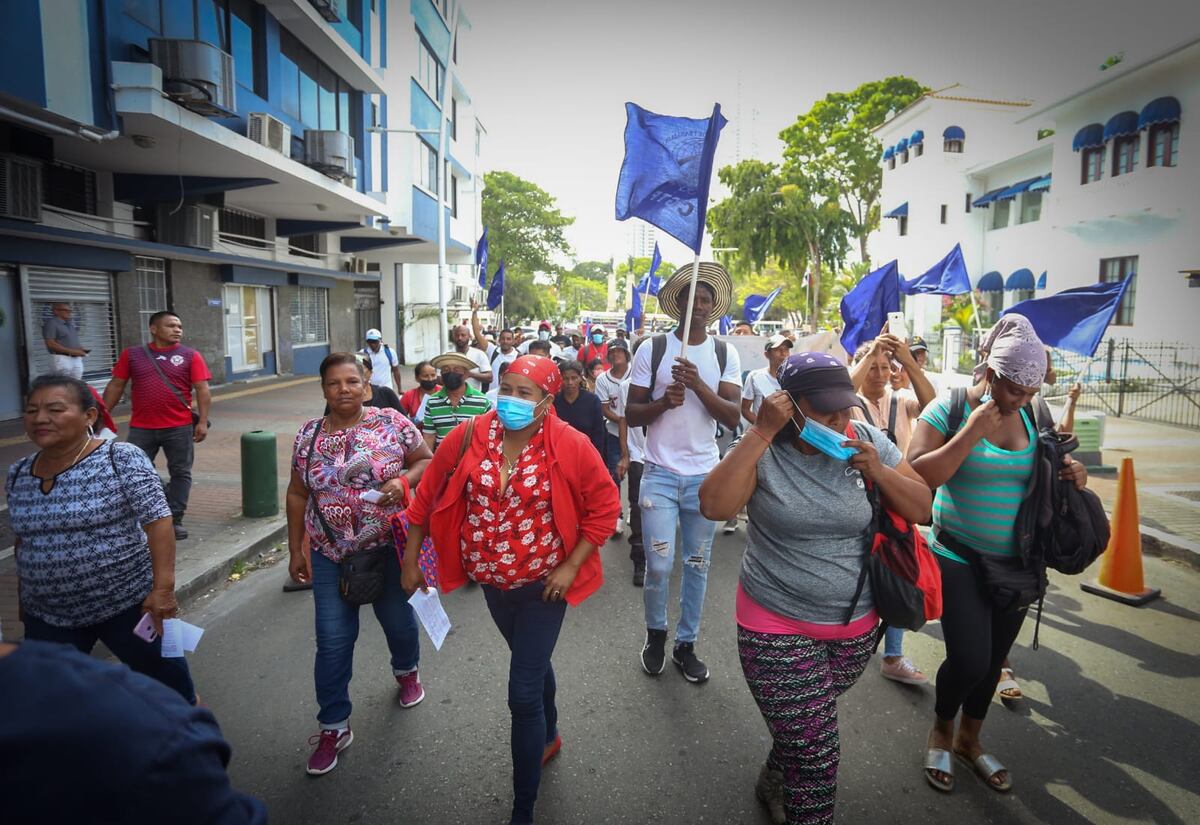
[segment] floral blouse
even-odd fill
[[[466,485],[468,516],[461,533],[460,545],[465,571],[472,580],[504,589],[512,589],[541,580],[563,560],[563,542],[554,525],[549,478],[543,447],[544,434],[540,428],[523,450],[503,492],[499,488],[503,456],[503,433],[498,419],[493,419],[489,427],[486,458],[470,472]]]
[[[313,418],[301,428],[294,442],[292,467],[305,481],[310,493],[305,515],[305,527],[313,548],[334,563],[354,552],[391,542],[390,516],[404,506],[384,507],[362,500],[362,493],[380,488],[386,482],[404,474],[407,453],[423,444],[421,434],[406,417],[392,409],[364,407],[362,422],[353,427],[331,433],[320,430],[324,418]]]

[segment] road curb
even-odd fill
[[[1155,529],[1142,524],[1140,528],[1143,552],[1148,555],[1172,560],[1188,565],[1193,569],[1200,570],[1200,544],[1188,541],[1178,536]]]
[[[252,526],[248,529],[244,540],[233,546],[224,554],[217,558],[212,559],[211,563],[187,580],[176,584],[176,599],[181,604],[200,594],[205,589],[227,577],[235,564],[255,556],[285,538],[287,527],[286,518],[281,516],[265,520],[242,519]]]

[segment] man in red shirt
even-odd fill
[[[207,437],[211,399],[209,387],[210,372],[200,352],[180,344],[183,334],[182,320],[172,312],[164,311],[150,316],[149,327],[152,338],[150,344],[124,349],[113,369],[113,376],[104,391],[104,404],[111,411],[121,399],[128,383],[132,378],[131,404],[132,410],[128,440],[142,449],[154,463],[160,447],[166,458],[170,480],[167,486],[167,501],[173,515],[175,539],[186,539],[188,535],[181,523],[186,509],[192,482],[191,472],[194,456],[194,445]],[[193,389],[196,397],[196,412],[192,407]]]

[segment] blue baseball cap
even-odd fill
[[[780,368],[777,376],[782,388],[794,397],[804,397],[818,412],[831,413],[855,406],[862,407],[862,402],[855,390],[846,365],[833,355],[823,352],[802,352],[791,355]]]

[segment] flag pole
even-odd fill
[[[691,276],[688,301],[684,318],[684,327],[679,358],[686,358],[686,355],[690,337],[690,331],[700,262],[700,253],[696,251]]]

